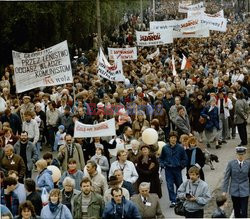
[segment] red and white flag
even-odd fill
[[[187,62],[187,59],[184,54],[182,54],[183,56],[181,67],[181,70],[184,70],[186,66]]]
[[[177,74],[175,66],[175,62],[174,55],[172,55],[172,70],[173,76],[176,76]]]

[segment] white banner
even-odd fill
[[[203,2],[197,3],[199,4],[189,5],[183,4],[179,2],[178,12],[183,13],[188,13],[188,11],[196,11],[201,10],[205,11],[205,8]]]
[[[200,15],[205,15],[209,17],[224,18],[224,11],[222,10],[214,14],[210,14],[204,13],[204,11],[202,10],[200,11],[188,11],[187,16],[188,18],[193,17],[202,16]]]
[[[160,55],[160,52],[158,47],[155,52],[151,54],[148,54],[146,58],[148,60],[154,59],[156,57]]]
[[[226,32],[227,28],[227,19],[224,18],[210,17],[204,15],[202,16],[201,17],[201,25],[206,28],[210,30],[218,31],[222,32]]]
[[[120,54],[121,55],[121,59],[124,60],[137,60],[137,48],[135,47],[131,47],[133,48],[108,48],[108,50],[109,60],[113,60],[115,59],[114,56],[116,56]]]
[[[170,31],[153,31],[155,32],[149,31],[136,31],[137,45],[138,46],[153,46],[162,45],[166,44],[173,43],[173,35],[172,30],[168,30]]]
[[[116,135],[115,123],[115,119],[114,118],[94,125],[87,125],[77,121],[75,122],[74,133],[74,138],[78,138],[93,137],[112,136]]]
[[[43,50],[30,53],[23,53],[15,51],[12,51],[13,62],[14,66],[14,71],[16,83],[16,87],[17,93],[19,93],[33,89],[38,87],[51,86],[73,82],[71,65],[69,52],[68,49],[67,40],[58,44]]]
[[[123,74],[123,70],[121,58],[121,55],[115,56],[115,60],[113,65],[111,66],[104,55],[101,49],[100,48],[98,62],[98,75],[111,81],[125,81],[125,78]]]
[[[209,30],[205,28],[203,30],[203,27],[200,21],[194,21],[198,19],[186,19],[182,20],[172,20],[164,21],[150,22],[150,31],[162,31],[166,30],[173,29],[173,38],[196,38],[209,37]],[[193,27],[193,32],[192,30]]]

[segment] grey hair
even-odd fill
[[[150,183],[148,182],[142,182],[141,184],[140,182],[139,188],[146,188],[150,189]]]
[[[139,147],[140,146],[140,142],[138,140],[134,139],[133,138],[130,142],[131,146],[132,144],[138,146]]]
[[[64,186],[68,184],[72,185],[73,188],[75,188],[75,180],[70,177],[66,177],[63,181],[63,187],[66,187]]]

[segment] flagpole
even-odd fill
[[[100,8],[100,1],[98,0],[96,0],[96,7],[97,21],[97,25],[98,41],[98,48],[100,48],[102,43],[101,32],[101,23]]]

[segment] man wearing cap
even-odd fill
[[[164,217],[161,210],[159,196],[158,198],[157,194],[151,193],[149,193],[150,189],[150,183],[146,182],[142,182],[139,186],[139,194],[135,195],[132,198],[131,196],[131,201],[133,201],[136,205],[137,206],[142,217],[142,219],[150,219],[161,218],[163,219]]]
[[[229,189],[229,193],[231,196],[232,201],[234,210],[235,218],[247,218],[248,214],[248,208],[249,186],[250,166],[249,162],[245,160],[245,156],[247,148],[242,146],[239,147],[236,147],[236,150],[237,158],[229,162],[226,169],[222,189],[224,196],[228,191],[228,187]]]

